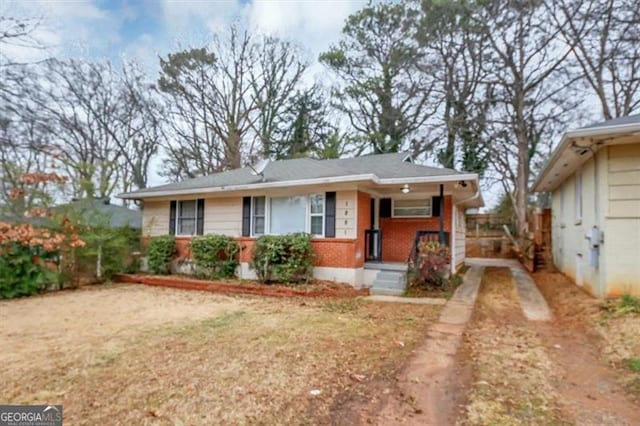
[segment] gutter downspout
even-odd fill
[[[440,183],[439,190],[440,205],[439,208],[439,241],[441,245],[445,244],[444,237],[444,228],[443,230],[444,222],[444,217],[443,219],[445,209],[444,208],[444,185]]]

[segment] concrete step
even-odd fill
[[[404,289],[396,289],[380,288],[372,287],[370,290],[370,294],[375,295],[383,295],[398,296],[403,294],[404,293]]]
[[[381,280],[375,280],[372,287],[375,288],[380,288],[399,289],[404,290],[406,286],[404,282],[397,281]]]
[[[385,270],[378,272],[371,288],[372,295],[373,294],[398,295],[403,293],[406,288],[406,273],[399,271],[394,271]]]
[[[403,273],[391,271],[381,271],[376,275],[376,279],[389,280],[396,280],[403,279],[405,278],[405,274]]]

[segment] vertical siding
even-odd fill
[[[166,201],[144,201],[142,209],[142,231],[144,236],[159,236],[168,234],[169,220],[169,213],[170,203],[167,199]]]

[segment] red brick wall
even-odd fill
[[[428,218],[380,218],[380,227],[382,231],[382,260],[386,262],[406,262],[411,250],[415,235],[418,230],[439,230],[439,217],[432,217]],[[445,196],[444,214],[443,223],[445,232],[451,232],[451,196]]]
[[[192,237],[176,237],[175,242],[176,240],[176,247],[177,251],[176,258],[180,259],[191,258],[191,252],[189,246],[190,241]]]
[[[316,256],[313,266],[355,268],[356,264],[354,253],[356,249],[356,240],[339,238],[317,238],[312,240],[313,249]],[[237,239],[242,248],[240,259],[241,262],[251,262],[251,252],[255,238],[244,237]]]

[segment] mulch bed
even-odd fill
[[[132,274],[121,274],[116,276],[116,281],[123,283],[129,283],[203,291],[226,294],[245,294],[274,297],[309,297],[313,298],[326,297],[356,297],[369,295],[369,289],[356,289],[346,285],[339,285],[321,282],[312,289],[299,289],[276,285],[265,285],[256,283],[246,284],[241,284],[230,282],[212,281],[190,278],[182,276],[167,276]]]

